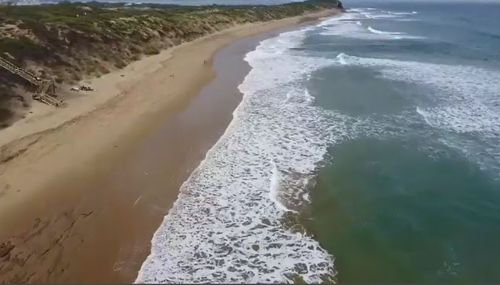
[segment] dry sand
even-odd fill
[[[202,87],[213,79],[212,58],[217,51],[238,39],[278,29],[335,13],[331,10],[304,16],[263,23],[241,25],[179,46],[131,64],[123,69],[92,80],[88,84],[95,88],[95,92],[72,99],[65,108],[56,110],[44,105],[35,106],[31,115],[0,132],[0,282],[132,282],[142,262],[148,254],[150,237],[177,196],[178,187],[203,156],[199,149],[208,149],[208,145],[201,147],[173,139],[166,145],[151,147],[156,141],[144,141],[154,133],[177,110],[188,104],[190,98],[198,93]],[[175,137],[183,131],[175,128],[175,122],[170,122],[171,129],[161,134]],[[166,153],[147,153],[159,147],[167,148]]]

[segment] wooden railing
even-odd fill
[[[39,85],[39,80],[36,76],[29,72],[23,69],[0,57],[0,66],[12,73],[19,76],[34,85]]]
[[[51,95],[55,95],[55,85],[54,81],[50,80],[42,80],[31,73],[0,57],[0,66],[13,74],[18,76],[24,79],[36,87],[36,92],[33,96],[34,99],[42,102],[46,104],[52,105],[57,107],[62,105],[62,102]]]

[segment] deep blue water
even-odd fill
[[[313,72],[306,85],[317,107],[324,110],[346,132],[329,146],[327,158],[319,169],[316,186],[312,193],[312,216],[309,226],[317,239],[335,258],[338,280],[343,283],[383,283],[387,282],[500,283],[500,87],[500,4],[434,3],[400,3],[354,2],[349,12],[339,20],[329,20],[307,33],[299,50],[302,55],[328,59],[336,62]]]

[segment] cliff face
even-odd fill
[[[57,83],[70,83],[88,76],[98,76],[117,68],[121,68],[144,55],[155,54],[161,50],[237,24],[283,18],[321,9],[336,7],[337,1],[306,1],[306,2],[272,6],[221,6],[187,7],[153,5],[147,7],[143,5],[129,6],[106,4],[72,4],[66,3],[55,5],[31,6],[0,6],[0,56],[29,70],[41,78],[55,79]],[[12,112],[8,106],[17,105],[13,100],[21,101],[21,105],[29,105],[30,98],[17,91],[23,86],[23,82],[9,76],[4,70],[0,70],[0,122]]]

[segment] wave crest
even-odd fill
[[[325,134],[328,124],[318,108],[310,104],[310,95],[302,88],[309,75],[320,68],[333,64],[333,60],[296,55],[292,47],[296,47],[305,36],[307,28],[299,31],[289,32],[261,42],[257,48],[245,56],[252,69],[239,88],[244,95],[242,101],[235,111],[233,119],[225,133],[208,153],[205,159],[182,186],[179,197],[153,238],[151,254],[143,264],[137,282],[204,283],[279,283],[292,282],[298,278],[309,283],[332,281],[336,273],[333,264],[333,257],[320,246],[312,237],[285,227],[283,223],[286,214],[298,212],[306,205],[308,186],[313,181],[308,178],[325,155],[329,141]]]

